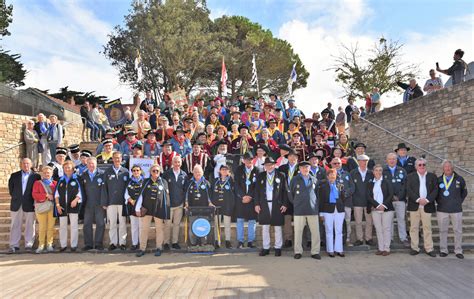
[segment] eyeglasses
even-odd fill
[[[333,162],[330,164],[335,165],[339,165],[342,163],[338,162]]]
[[[150,171],[153,173],[159,173],[159,170],[155,169],[155,170]]]
[[[425,167],[427,165],[423,163],[424,164],[418,164],[418,166],[422,166]]]
[[[132,169],[132,172],[139,172],[142,170],[138,169]]]

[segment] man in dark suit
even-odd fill
[[[122,215],[122,210],[125,203],[124,195],[128,184],[129,176],[128,170],[121,165],[122,161],[122,153],[117,151],[112,154],[113,165],[104,171],[104,187],[102,188],[101,203],[103,207],[106,207],[107,213],[107,217],[109,224],[109,235],[110,241],[109,250],[115,250],[119,245],[121,250],[125,250],[126,248],[127,227],[126,222],[126,217]],[[117,228],[117,219],[119,223],[118,231]]]
[[[32,187],[34,182],[41,179],[40,175],[35,173],[31,170],[32,164],[31,160],[28,158],[22,158],[20,166],[21,170],[12,174],[9,180],[9,191],[11,198],[10,212],[11,214],[10,239],[10,248],[9,253],[14,253],[19,250],[22,230],[23,221],[25,224],[24,237],[26,250],[31,252],[35,238],[35,222],[34,201],[32,197]]]
[[[424,247],[427,254],[432,257],[436,257],[436,254],[433,249],[432,231],[431,224],[431,215],[436,212],[435,202],[438,192],[437,178],[435,174],[427,172],[427,161],[422,158],[416,160],[415,167],[417,172],[411,173],[408,177],[407,186],[408,208],[410,219],[411,255],[417,255],[419,252],[419,232],[420,220],[423,228],[423,233]]]
[[[347,161],[347,167],[349,172],[359,167],[359,163],[357,157],[361,155],[365,155],[366,149],[366,144],[360,142],[354,145],[354,155],[350,158]],[[375,165],[375,161],[371,159],[368,162],[367,166],[369,170],[372,170]]]
[[[262,227],[263,248],[259,255],[262,256],[268,255],[270,250],[270,226],[274,226],[275,242],[275,256],[281,256],[282,238],[282,227],[284,223],[284,214],[287,209],[289,200],[288,197],[288,185],[285,176],[281,173],[275,170],[275,162],[272,157],[267,157],[264,162],[265,172],[260,173],[257,177],[255,189],[255,210],[258,215],[258,220]]]
[[[82,173],[80,180],[83,193],[83,197],[84,221],[83,228],[84,242],[85,246],[82,251],[90,250],[94,248],[98,250],[103,250],[103,239],[105,227],[105,210],[101,203],[101,195],[105,182],[104,175],[104,171],[100,169],[97,169],[97,159],[94,157],[87,157],[87,170]],[[95,241],[93,235],[93,223],[96,222]]]

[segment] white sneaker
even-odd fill
[[[37,253],[35,254],[40,254],[44,252],[44,247],[38,247],[35,252]]]
[[[47,250],[49,252],[54,252],[54,249],[52,245],[48,245]]]

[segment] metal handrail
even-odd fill
[[[24,144],[25,144],[25,142],[21,142],[19,143],[4,149],[0,151],[0,155],[6,152],[16,148]],[[63,126],[65,128],[70,125],[76,123],[78,123],[78,121],[74,121],[70,122],[66,122]],[[81,116],[81,123],[83,118],[85,120],[87,119]]]
[[[376,124],[364,118],[358,117],[360,118],[357,119],[362,120],[379,129],[403,141],[432,156],[442,161],[446,159],[444,158],[443,158],[415,144],[407,139],[400,136]],[[454,167],[472,176],[474,176],[474,172],[471,171],[460,166],[454,165]]]

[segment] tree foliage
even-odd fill
[[[61,100],[66,102],[72,97],[74,97],[74,102],[77,104],[82,105],[85,101],[89,101],[91,103],[101,103],[105,102],[106,98],[105,96],[99,96],[95,95],[95,91],[85,92],[79,91],[69,90],[69,86],[64,87],[60,88],[58,93],[55,93],[49,94],[49,90],[40,91],[53,97]]]
[[[228,74],[228,84],[232,94],[250,91],[251,63],[252,55],[256,54],[260,88],[283,93],[286,87],[293,62],[296,62],[299,79],[294,88],[306,86],[306,80],[309,75],[299,58],[287,42],[273,37],[270,31],[261,29],[261,26],[242,17],[225,17],[212,21],[209,17],[209,13],[205,1],[181,0],[168,0],[164,3],[155,0],[145,3],[134,3],[129,13],[125,18],[125,26],[117,26],[104,47],[104,54],[119,71],[121,81],[129,83],[132,87],[138,90],[150,89],[162,96],[164,92],[173,91],[178,85],[185,89],[187,93],[199,87],[207,87],[216,91],[219,86],[221,60],[224,55]],[[140,53],[144,78],[141,82],[137,82],[137,73],[133,64],[138,52]]]
[[[8,27],[12,21],[12,17],[13,7],[10,3],[10,5],[6,5],[6,0],[0,0],[0,35],[1,37],[10,35],[10,32],[8,31]]]
[[[364,98],[365,94],[371,92],[374,87],[379,88],[380,95],[390,91],[397,90],[397,81],[407,81],[418,73],[418,66],[402,62],[402,51],[403,45],[397,41],[388,41],[384,38],[380,38],[379,40],[370,51],[370,55],[367,61],[362,61],[358,46],[353,46],[341,45],[342,52],[335,59],[335,65],[330,69],[336,72],[336,81],[342,83],[346,96],[350,96]]]

